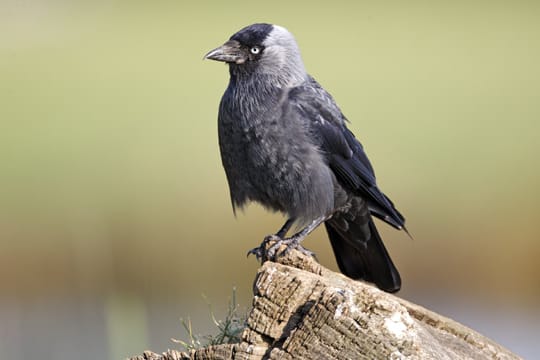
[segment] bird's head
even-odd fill
[[[235,33],[230,39],[221,46],[207,53],[203,58],[229,63],[232,74],[237,75],[241,74],[250,76],[258,74],[263,74],[275,79],[281,85],[295,85],[302,82],[307,76],[296,41],[291,33],[283,27],[270,24],[259,23],[248,26]]]

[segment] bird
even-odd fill
[[[400,230],[405,230],[405,219],[386,195],[379,189],[373,168],[361,143],[347,127],[348,121],[331,95],[306,71],[295,37],[283,26],[265,23],[257,23],[245,27],[234,34],[222,45],[208,52],[203,58],[228,64],[230,79],[219,105],[218,118],[218,134],[221,157],[229,187],[233,212],[251,202],[260,203],[265,209],[284,214],[287,220],[278,232],[266,237],[260,246],[250,251],[259,258],[275,259],[279,250],[285,245],[285,251],[297,249],[309,254],[314,254],[301,246],[302,240],[320,225],[324,224],[340,271],[350,278],[372,283],[382,290],[392,293],[401,289],[401,277],[381,239],[374,222],[375,217]],[[286,235],[294,225],[298,231],[290,237]],[[269,241],[275,242],[267,248]]]

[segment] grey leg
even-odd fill
[[[268,250],[266,255],[270,259],[275,259],[277,250],[283,245],[286,245],[286,249],[284,250],[283,255],[287,254],[291,249],[297,249],[305,254],[310,256],[314,256],[314,253],[302,247],[300,244],[304,239],[307,236],[317,228],[321,224],[327,220],[332,216],[323,216],[318,218],[313,221],[303,229],[292,236],[288,238],[281,239],[277,239],[276,243],[271,246]]]
[[[247,256],[254,254],[258,260],[266,258],[266,246],[268,242],[273,241],[278,241],[283,240],[284,236],[285,236],[292,226],[296,219],[294,218],[289,218],[284,224],[276,234],[266,236],[262,243],[261,243],[259,247],[254,248],[248,251]]]
[[[276,236],[282,239],[287,233],[295,221],[297,219],[293,218],[289,218],[282,227],[275,235]]]
[[[297,249],[307,255],[314,256],[314,253],[304,248],[300,245],[304,238],[317,228],[320,224],[329,219],[331,215],[320,217],[314,220],[303,229],[292,236],[288,238],[283,238],[296,219],[289,219],[278,232],[274,235],[267,236],[261,244],[260,246],[249,251],[247,255],[254,254],[258,259],[262,259],[264,261],[268,259],[273,260],[276,258],[277,252],[282,245],[286,245],[286,248],[281,255],[287,254],[292,249]],[[266,250],[266,247],[269,241],[275,241],[275,243]]]

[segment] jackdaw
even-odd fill
[[[224,62],[229,65],[230,81],[219,106],[218,131],[221,156],[228,182],[234,211],[250,201],[258,202],[268,209],[284,213],[288,220],[276,234],[266,237],[260,247],[250,251],[260,257],[273,259],[281,244],[307,252],[299,243],[319,225],[324,222],[339,268],[348,277],[375,283],[379,288],[388,292],[397,292],[401,285],[400,276],[381,240],[374,223],[374,216],[399,229],[405,229],[405,219],[377,186],[374,171],[361,144],[346,126],[346,119],[330,94],[312,77],[306,72],[297,44],[292,34],[282,26],[260,23],[248,26],[237,32],[224,44],[206,54],[204,58]],[[285,236],[294,223],[302,229],[290,237]],[[265,251],[267,243],[272,240],[277,242]]]

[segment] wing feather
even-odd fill
[[[394,227],[400,229],[404,227],[405,220],[388,197],[378,188],[373,168],[361,144],[346,126],[346,119],[332,98],[312,77],[306,84],[292,89],[289,93],[289,100],[294,104],[298,115],[302,117],[309,128],[325,156],[331,169],[343,186],[367,200],[371,214],[377,217]]]

